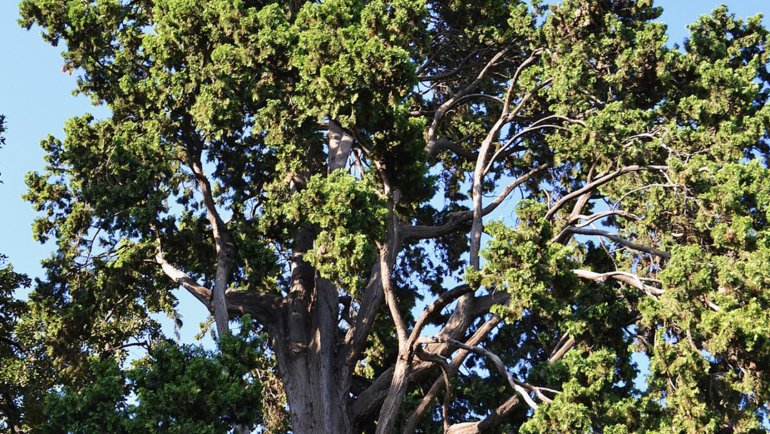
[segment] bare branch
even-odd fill
[[[445,391],[444,402],[442,407],[443,423],[443,428],[445,432],[448,428],[448,409],[452,396],[452,392],[450,374],[450,367],[444,358],[425,352],[421,347],[417,347],[416,356],[422,360],[433,362],[440,366],[445,386]]]
[[[597,220],[607,217],[615,215],[620,216],[634,220],[641,220],[640,217],[632,213],[620,210],[611,210],[609,211],[601,212],[590,215],[580,215],[576,216],[576,220],[586,220],[582,223],[573,226],[580,228],[584,227],[589,225]]]
[[[545,216],[546,219],[550,219],[561,207],[569,201],[583,194],[594,190],[599,187],[624,174],[644,170],[666,170],[667,166],[645,166],[634,165],[621,168],[611,173],[601,177],[589,183],[583,187],[566,195],[549,209]]]
[[[430,407],[431,402],[435,399],[442,385],[442,378],[438,378],[429,390],[423,397],[418,405],[408,418],[403,431],[404,434],[410,434],[414,432],[418,424]],[[476,345],[499,324],[501,318],[494,316],[480,326],[465,343],[469,345]],[[460,349],[454,357],[449,365],[448,374],[450,379],[454,377],[466,358],[470,353],[468,350]]]
[[[436,140],[436,135],[439,123],[446,112],[455,105],[467,94],[477,87],[479,83],[483,80],[489,71],[506,53],[510,49],[510,45],[504,48],[492,57],[482,69],[474,80],[467,86],[459,91],[451,98],[442,104],[436,111],[428,131],[428,142],[426,151],[431,155],[436,155],[439,151]]]
[[[535,49],[527,59],[520,64],[515,73],[507,90],[502,111],[498,119],[488,132],[480,147],[479,154],[477,158],[473,177],[472,190],[473,216],[470,237],[469,266],[479,270],[479,253],[481,241],[481,234],[483,229],[482,196],[483,182],[486,171],[485,171],[487,156],[492,143],[497,136],[501,128],[510,121],[532,95],[534,90],[527,93],[511,113],[510,108],[510,103],[521,72],[529,65],[534,62],[536,57],[541,53],[543,49]]]
[[[580,228],[572,226],[569,226],[566,231],[576,234],[594,236],[599,236],[607,238],[630,249],[640,251],[667,259],[671,257],[670,253],[656,248],[642,245],[633,242],[614,234],[601,230],[589,228]]]
[[[455,105],[458,105],[464,102],[479,99],[486,99],[496,103],[503,104],[504,102],[502,99],[493,95],[480,93],[475,93],[473,94],[467,94],[460,98],[455,102]]]
[[[565,129],[567,128],[558,125],[546,124],[541,124],[543,125],[531,126],[526,128],[520,131],[512,138],[508,142],[502,146],[489,158],[486,166],[483,171],[484,175],[488,174],[492,166],[495,161],[504,151],[508,150],[510,145],[525,134],[543,129]]]
[[[629,191],[624,194],[614,202],[613,208],[617,208],[624,199],[630,195],[637,192],[657,187],[662,188],[685,188],[684,186],[677,184],[669,183],[665,184],[661,183],[653,183],[636,188]]]
[[[520,402],[519,395],[515,394],[495,409],[495,411],[486,418],[477,422],[468,422],[455,424],[449,427],[445,434],[479,434],[486,430],[502,423],[504,419]]]
[[[454,339],[432,338],[422,338],[418,340],[418,344],[439,343],[444,343],[482,355],[490,359],[499,373],[506,378],[509,384],[534,411],[538,408],[538,404],[534,402],[520,382],[516,381],[510,373],[506,369],[501,359],[494,353],[484,348],[471,345],[467,345]]]
[[[400,348],[407,345],[408,340],[405,323],[398,308],[399,306],[391,282],[391,267],[387,259],[389,255],[387,247],[382,246],[380,256],[380,263],[382,287],[385,295],[385,299],[395,326]]]
[[[380,270],[380,264],[376,263],[373,267],[367,284],[363,292],[363,297],[357,314],[352,325],[348,330],[342,342],[343,347],[338,356],[337,364],[342,367],[341,369],[343,381],[348,381],[343,390],[349,389],[350,376],[349,373],[352,372],[353,367],[364,348],[364,345],[374,323],[374,319],[384,300]]]
[[[412,367],[412,354],[409,347],[405,323],[399,310],[399,306],[391,282],[391,272],[396,253],[395,245],[401,244],[395,241],[400,240],[399,231],[400,227],[395,209],[395,205],[398,201],[400,193],[397,189],[392,190],[386,179],[385,184],[386,192],[390,197],[388,204],[388,243],[377,243],[380,251],[380,265],[382,286],[386,301],[395,327],[398,340],[398,356],[389,387],[380,411],[376,430],[376,434],[390,434],[396,421],[399,409],[403,401],[407,388]]]
[[[474,290],[469,286],[464,284],[456,287],[440,295],[431,305],[426,308],[416,322],[408,341],[410,346],[416,341],[424,327],[436,312],[440,312],[444,307],[463,295],[471,292]]]
[[[203,197],[208,219],[211,225],[216,251],[216,268],[212,302],[217,331],[220,337],[229,333],[228,312],[225,294],[228,284],[229,275],[233,265],[234,249],[233,241],[225,224],[218,211],[214,200],[210,182],[204,172],[199,157],[191,163],[191,168],[200,188]]]
[[[509,381],[517,385],[514,389],[517,393],[495,410],[493,414],[481,421],[456,424],[450,427],[446,432],[463,433],[477,433],[501,423],[506,415],[519,403],[519,395],[529,404],[535,404],[528,395],[527,390],[532,392],[546,403],[552,401],[542,392],[557,393],[561,392],[544,387],[537,387],[529,384],[516,381],[502,366],[502,361],[498,358],[499,364],[495,363],[495,365],[499,372],[501,367]],[[409,431],[410,427],[415,427],[431,402],[435,397],[440,387],[440,380],[436,380],[432,388],[425,396],[408,420],[404,434],[413,432],[413,428]],[[561,359],[574,345],[575,339],[564,334],[547,363],[552,364]],[[473,348],[461,346],[460,347],[489,357],[482,348],[472,346],[476,345],[469,340],[466,344]],[[450,368],[457,362],[459,367],[466,354],[458,353]],[[438,338],[426,341],[434,342],[442,339]],[[417,343],[423,343],[427,340],[422,339]],[[456,344],[445,339],[451,345]],[[474,351],[473,347],[477,349],[480,351]],[[490,358],[494,361],[494,357]],[[492,356],[497,356],[491,353]]]
[[[577,269],[571,271],[576,275],[581,278],[598,282],[603,282],[609,279],[611,279],[628,284],[641,290],[647,294],[653,296],[663,295],[664,291],[653,286],[644,284],[639,276],[628,272],[616,271],[604,273],[598,273],[587,270]]]
[[[471,161],[475,161],[478,155],[478,154],[474,152],[463,147],[461,143],[470,138],[472,136],[467,136],[455,141],[445,138],[441,138],[436,141],[436,145],[442,149],[446,149],[451,151],[455,154],[461,157]]]
[[[246,314],[251,314],[262,324],[269,324],[273,319],[283,309],[286,300],[279,295],[231,290],[225,291],[228,302],[228,317]],[[161,252],[157,253],[155,260],[161,267],[165,274],[175,282],[183,287],[206,307],[210,312],[212,308],[211,299],[211,290],[197,283],[194,279],[165,260]]]
[[[470,210],[454,214],[449,214],[448,222],[440,226],[423,226],[419,225],[409,226],[404,225],[401,230],[405,239],[410,238],[422,239],[435,238],[448,234],[455,230],[462,225],[473,218],[473,211]],[[487,215],[496,209],[508,196],[517,187],[551,166],[551,163],[544,163],[521,176],[506,186],[504,189],[495,199],[482,209],[482,215]]]
[[[575,343],[575,339],[567,334],[564,334],[560,340],[556,347],[550,356],[548,360],[548,364],[554,364],[559,360],[573,347]]]
[[[552,238],[550,242],[559,243],[566,242],[570,233],[570,227],[582,228],[587,226],[594,222],[603,218],[615,215],[624,217],[635,220],[640,220],[641,218],[634,214],[620,210],[613,210],[597,213],[590,215],[582,215],[575,212],[582,208],[589,198],[590,193],[586,193],[578,199],[578,203],[576,203],[576,208],[570,216],[567,224],[573,224],[580,220],[585,220],[584,222],[573,226],[569,226],[561,231],[558,235]]]
[[[463,337],[466,331],[479,316],[486,315],[494,304],[505,304],[510,300],[510,294],[503,292],[496,292],[475,298],[470,294],[466,294],[460,298],[456,309],[445,323],[438,336],[457,339]],[[396,375],[404,375],[391,367],[378,376],[368,387],[359,394],[357,398],[350,406],[351,420],[367,420],[374,417],[376,412],[383,406],[383,402],[390,394],[391,386]],[[430,371],[433,365],[431,363],[411,361],[406,379],[410,382],[421,377]],[[456,348],[446,344],[434,344],[425,350],[448,358]]]
[[[176,283],[182,286],[209,309],[211,308],[211,291],[207,288],[199,284],[192,278],[166,261],[161,252],[159,251],[156,255],[155,260],[161,267],[164,273]]]

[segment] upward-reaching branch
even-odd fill
[[[233,266],[234,250],[235,250],[233,240],[227,228],[216,207],[212,191],[211,184],[202,167],[199,154],[196,159],[192,161],[191,168],[198,184],[203,197],[208,219],[211,225],[216,251],[216,268],[212,302],[217,331],[220,337],[229,334],[228,311],[225,293],[228,285],[229,275]]]
[[[470,240],[470,266],[479,270],[479,253],[481,241],[482,223],[483,214],[482,209],[482,188],[487,158],[491,145],[504,125],[511,121],[511,117],[515,115],[532,95],[531,91],[524,95],[515,109],[511,111],[510,104],[521,73],[526,67],[532,64],[543,49],[537,49],[532,52],[529,57],[520,64],[513,76],[505,96],[501,114],[482,142],[476,162],[474,173],[472,189],[473,217]]]
[[[436,155],[440,150],[439,143],[436,136],[438,130],[438,126],[445,113],[454,106],[467,94],[474,90],[488,74],[492,67],[494,67],[509,50],[511,46],[506,46],[492,57],[482,69],[473,81],[468,85],[459,91],[452,97],[446,101],[435,111],[431,124],[428,129],[428,142],[426,152],[431,155]]]

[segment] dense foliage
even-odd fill
[[[270,432],[410,432],[757,433],[770,412],[770,86],[768,35],[758,15],[742,22],[722,7],[694,23],[683,46],[668,47],[659,9],[649,0],[566,0],[550,6],[503,0],[288,1],[244,0],[22,0],[21,25],[40,28],[50,44],[64,43],[64,70],[78,75],[78,90],[111,110],[104,120],[85,114],[67,121],[64,138],[45,138],[46,169],[28,174],[26,197],[40,214],[33,227],[37,240],[55,240],[56,252],[44,262],[47,275],[36,282],[27,303],[13,299],[13,288],[30,283],[7,267],[1,271],[2,333],[0,399],[4,427],[17,432],[243,432],[257,427]],[[155,319],[160,312],[176,318],[180,286],[210,310],[218,339],[216,351],[167,341]],[[230,322],[246,317],[235,333]],[[145,348],[135,357],[128,348]]]

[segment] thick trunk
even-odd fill
[[[328,281],[319,277],[313,268],[301,258],[301,253],[309,250],[313,241],[313,230],[306,226],[298,234],[295,247],[295,256],[292,261],[292,285],[284,321],[272,332],[280,374],[288,401],[293,432],[297,434],[330,433],[348,434],[352,432],[347,416],[347,400],[342,388],[345,382],[336,376],[335,351],[337,332],[338,301],[336,288]]]
[[[343,387],[344,381],[338,377],[334,361],[335,338],[336,334],[337,296],[335,288],[327,281],[316,277],[309,282],[302,282],[313,286],[313,296],[305,309],[299,302],[289,305],[282,330],[273,333],[273,342],[277,357],[278,367],[288,401],[293,432],[297,434],[330,433],[347,434],[353,432],[347,416],[347,401]]]
[[[334,373],[323,360],[322,354],[308,348],[307,352],[291,353],[279,358],[279,365],[285,391],[288,401],[293,432],[297,434],[333,433],[347,434],[352,433],[344,398],[341,394],[339,388],[340,382],[335,380]]]
[[[280,373],[288,401],[293,433],[300,434],[333,433],[346,434],[352,433],[351,423],[348,417],[348,390],[350,381],[350,370],[336,361],[339,303],[337,289],[330,281],[321,278],[313,268],[302,259],[302,255],[313,247],[315,229],[308,225],[299,230],[295,238],[294,253],[291,263],[291,277],[292,281],[287,304],[279,322],[272,327],[271,334]],[[328,171],[344,170],[354,139],[335,122],[329,122]]]

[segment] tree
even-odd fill
[[[286,410],[293,433],[410,432],[759,432],[770,401],[770,186],[768,34],[757,17],[739,21],[722,6],[692,25],[684,47],[668,48],[660,13],[650,0],[567,0],[549,7],[517,1],[329,0],[322,2],[234,0],[23,0],[21,25],[39,25],[50,44],[65,42],[64,69],[79,73],[78,90],[112,111],[101,121],[87,114],[67,121],[65,139],[44,139],[47,169],[28,175],[28,199],[42,215],[33,225],[38,240],[55,239],[58,246],[31,298],[35,313],[27,334],[60,372],[48,409],[69,408],[91,394],[95,371],[110,381],[97,389],[120,401],[128,344],[147,340],[149,348],[165,348],[152,312],[175,313],[174,287],[184,288],[210,310],[221,344],[232,338],[231,320],[249,315],[240,336],[267,336],[252,355],[274,365],[262,375],[264,424],[275,428]],[[206,429],[244,429],[258,422],[256,417]],[[150,370],[165,350],[151,351],[144,363]],[[649,358],[649,372],[640,372],[637,360]],[[234,385],[213,377],[214,389]]]
[[[26,275],[15,272],[12,265],[6,262],[8,258],[0,252],[0,416],[0,428],[7,429],[20,429],[20,423],[23,403],[21,399],[25,394],[18,386],[26,380],[26,375],[23,380],[18,378],[19,374],[25,367],[21,358],[22,348],[15,335],[15,330],[18,319],[25,311],[25,303],[17,299],[15,292],[19,287],[29,287],[31,282]],[[6,130],[5,116],[0,114],[0,147],[5,146],[5,138],[4,134]],[[33,395],[28,389],[28,397]],[[35,413],[33,409],[29,408],[29,412]]]

